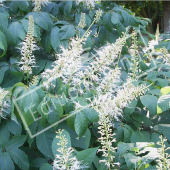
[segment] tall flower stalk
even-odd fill
[[[157,162],[158,162],[157,169],[160,170],[166,170],[170,169],[170,155],[167,153],[165,152],[170,149],[170,147],[166,148],[165,143],[167,141],[166,137],[165,139],[162,135],[158,138],[160,138],[160,141],[156,143],[161,146],[160,147],[159,149],[158,147],[158,152],[159,156]]]
[[[115,44],[108,44],[104,47],[103,47],[98,50],[97,51],[97,55],[93,61],[89,63],[89,65],[84,67],[83,69],[76,73],[71,82],[72,85],[75,86],[79,87],[83,84],[86,89],[93,88],[94,86],[94,84],[98,84],[101,82],[102,78],[102,73],[107,74],[107,72],[111,70],[110,66],[114,63],[114,61],[120,57],[121,50],[125,43],[127,38],[126,34],[125,33],[122,37],[116,40]]]
[[[74,156],[73,155],[74,150],[70,147],[69,148],[67,147],[68,143],[68,141],[65,135],[63,135],[63,130],[58,130],[57,134],[59,134],[55,137],[59,139],[59,142],[57,144],[59,148],[57,149],[58,153],[59,154],[55,155],[55,159],[53,163],[53,170],[74,170],[87,169],[87,166],[83,165],[82,166],[82,162],[77,160],[78,159]]]
[[[34,9],[32,10],[37,12],[41,11],[41,6],[44,5],[48,4],[50,1],[48,0],[32,0],[34,4]]]
[[[3,108],[8,107],[8,105],[6,101],[4,101],[4,100],[6,96],[9,92],[8,90],[3,90],[5,89],[0,88],[0,116],[3,117],[3,112],[6,110]]]
[[[22,42],[21,55],[21,59],[19,63],[18,61],[18,63],[20,67],[20,69],[26,76],[27,81],[28,81],[29,75],[33,74],[32,73],[32,68],[35,67],[36,62],[35,59],[34,54],[33,56],[33,51],[36,50],[37,47],[34,40],[34,23],[33,16],[31,15],[29,16],[28,31],[26,37],[23,43]]]
[[[50,85],[50,81],[51,82],[57,78],[62,78],[63,82],[66,84],[72,80],[70,79],[73,79],[75,73],[79,72],[82,64],[81,63],[82,58],[81,55],[83,52],[83,45],[87,39],[90,34],[90,29],[93,24],[98,21],[102,14],[101,10],[97,11],[97,12],[94,20],[90,26],[81,38],[72,38],[70,43],[67,49],[61,46],[61,53],[56,55],[57,56],[57,60],[53,63],[53,67],[54,68],[45,70],[46,71],[42,73],[42,77],[48,81],[44,82],[44,86],[48,89]]]
[[[112,125],[108,116],[102,115],[100,113],[99,118],[99,122],[98,120],[99,125],[98,129],[99,129],[98,133],[100,133],[101,137],[98,139],[101,143],[102,146],[101,149],[98,149],[98,152],[102,152],[103,153],[102,155],[105,159],[100,160],[99,163],[100,163],[104,162],[108,169],[111,170],[114,166],[115,165],[114,160],[115,156],[114,158],[114,153],[116,149],[112,146],[115,141],[116,143],[116,138],[115,140],[114,135],[112,129]]]
[[[131,35],[132,37],[132,44],[129,51],[132,57],[131,61],[132,60],[131,68],[132,72],[131,78],[132,76],[132,79],[135,79],[137,70],[138,69],[139,61],[138,45],[137,36],[137,32],[135,29]]]

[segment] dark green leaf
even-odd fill
[[[75,126],[75,130],[79,137],[80,139],[86,131],[88,127],[88,120],[86,116],[83,111],[78,111],[80,112],[76,113]]]
[[[20,169],[28,170],[29,168],[29,163],[27,155],[21,150],[16,148],[14,148],[10,150],[9,153],[11,157],[15,163],[16,164],[20,167]]]
[[[96,155],[96,153],[98,149],[99,148],[91,148],[78,152],[76,156],[79,161],[83,161],[85,163],[91,164],[93,161]]]

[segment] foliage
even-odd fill
[[[169,123],[170,93],[169,70],[170,58],[168,42],[164,36],[162,42],[157,31],[156,37],[146,32],[149,19],[137,17],[130,11],[112,2],[97,2],[89,5],[82,2],[68,1],[57,1],[53,2],[39,1],[43,4],[35,4],[30,1],[5,1],[0,7],[0,115],[0,166],[2,170],[8,169],[12,170],[17,169],[29,170],[34,169],[46,170],[59,169],[118,169],[122,170],[129,169],[156,169],[160,160],[164,161],[160,155],[159,136],[163,135],[167,140],[161,140],[165,145],[164,150],[168,153],[165,147],[169,147],[170,138],[169,133],[170,127]],[[143,36],[143,32],[154,39],[148,42]]]

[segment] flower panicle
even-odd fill
[[[116,92],[116,96],[114,96],[110,93],[104,93],[106,94],[99,93],[99,95],[95,97],[93,101],[91,103],[91,107],[95,109],[97,112],[105,115],[117,119],[115,120],[119,120],[120,117],[123,117],[123,109],[126,107],[128,107],[128,104],[133,100],[140,96],[142,96],[148,89],[148,87],[147,86],[142,84],[142,85],[137,86],[137,87],[132,84],[132,80],[131,78],[127,80],[127,81],[122,87],[122,88],[117,90]]]
[[[88,8],[92,8],[92,10],[95,6],[95,3],[100,1],[102,0],[76,0],[77,5],[78,4],[82,2],[83,2],[84,5]]]
[[[57,143],[58,147],[57,151],[58,153],[55,157],[55,159],[53,163],[53,169],[56,170],[75,170],[84,169],[82,168],[86,169],[88,167],[84,165],[83,165],[81,161],[78,161],[76,157],[74,155],[73,157],[73,152],[74,152],[73,148],[69,147],[69,148],[67,147],[68,141],[68,140],[64,134],[63,135],[63,130],[59,129],[57,133],[58,135],[55,137],[59,139],[59,142]]]
[[[99,114],[99,122],[98,120],[99,125],[98,129],[98,133],[100,133],[101,137],[99,138],[98,139],[102,146],[101,149],[98,149],[98,152],[102,152],[102,156],[106,159],[99,160],[101,161],[98,163],[104,162],[105,164],[108,168],[109,169],[114,167],[115,166],[114,159],[115,158],[114,153],[117,148],[115,148],[112,146],[115,141],[116,143],[116,139],[114,137],[115,133],[114,135],[112,128],[112,124],[109,117],[103,114]]]
[[[161,147],[157,149],[159,156],[157,160],[157,164],[158,163],[156,167],[157,167],[158,170],[161,170],[170,169],[170,156],[166,151],[170,149],[170,147],[167,148],[165,145],[165,142],[168,140],[165,138],[161,135],[160,137],[159,135],[160,141],[157,142],[157,146],[158,145]]]
[[[3,117],[3,112],[4,110],[5,112],[4,107],[8,107],[8,103],[5,101],[4,101],[6,96],[10,93],[9,92],[8,90],[3,90],[5,89],[0,88],[0,116]]]
[[[35,67],[36,61],[34,55],[32,54],[35,49],[36,51],[37,47],[34,40],[34,23],[33,16],[31,15],[29,16],[29,20],[28,31],[26,37],[23,43],[22,42],[21,55],[22,56],[20,62],[18,62],[19,66],[20,66],[20,70],[24,72],[26,74],[32,74],[32,67]]]
[[[78,27],[82,28],[86,27],[85,17],[85,13],[81,13],[81,16],[80,21],[78,25]]]
[[[121,81],[120,76],[121,78],[121,69],[118,67],[114,68],[116,69],[109,70],[109,72],[105,73],[105,77],[101,79],[101,83],[100,81],[98,88],[97,86],[97,91],[100,93],[109,93],[114,94],[116,90],[118,85],[119,85]]]
[[[94,87],[94,83],[98,85],[101,81],[101,79],[103,72],[105,73],[111,69],[110,66],[114,64],[114,62],[119,56],[124,45],[126,41],[127,37],[126,32],[124,35],[115,42],[115,44],[108,44],[105,46],[96,51],[97,53],[97,54],[92,62],[89,63],[89,65],[84,67],[83,70],[81,70],[75,74],[74,78],[72,79],[71,84],[74,86],[81,86],[83,83],[83,87],[84,85],[85,89],[89,89]]]
[[[29,85],[30,86],[36,86],[37,85],[39,81],[39,77],[34,75]]]
[[[34,9],[32,10],[37,12],[41,11],[41,6],[44,5],[48,4],[50,1],[48,0],[32,0],[34,4]]]
[[[64,83],[68,83],[76,71],[77,73],[80,68],[81,64],[81,56],[80,56],[83,51],[83,49],[82,40],[78,38],[72,38],[68,48],[66,49],[63,47],[61,47],[62,52],[63,53],[57,54],[57,59],[53,64],[53,68],[51,69],[47,69],[42,73],[42,77],[46,79],[47,79],[46,85],[45,85],[47,89],[49,88],[50,84],[51,81],[61,77]]]

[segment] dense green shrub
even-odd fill
[[[149,20],[137,17],[130,11],[112,2],[96,2],[89,4],[88,2],[62,1],[50,2],[42,1],[8,1],[1,4],[0,11],[0,112],[0,170],[27,169],[49,170],[56,169],[95,169],[99,170],[110,169],[136,169],[140,170],[147,169],[168,169],[170,165],[168,160],[169,134],[170,127],[169,120],[170,96],[169,77],[170,57],[167,37],[163,36],[161,43],[158,29],[155,36],[147,33],[146,28]],[[152,39],[149,43],[146,34]]]

